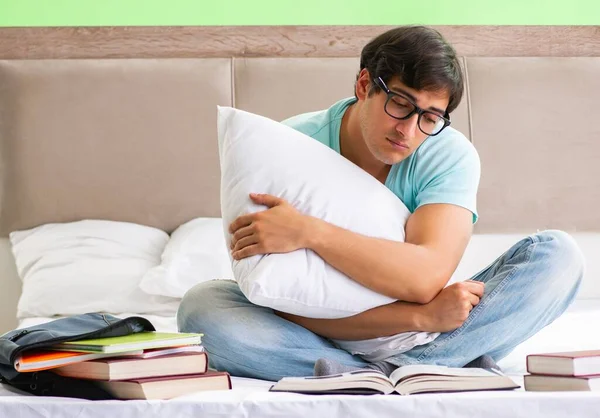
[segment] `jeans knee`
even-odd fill
[[[575,240],[570,234],[560,230],[548,230],[536,233],[538,248],[541,247],[544,264],[548,263],[553,273],[552,276],[560,280],[562,286],[566,286],[570,290],[577,290],[582,280],[585,269],[585,260],[582,252]]]
[[[200,332],[199,330],[204,328],[204,322],[209,320],[210,316],[216,312],[219,305],[219,301],[227,297],[227,290],[232,284],[232,282],[221,280],[213,280],[198,284],[189,290],[184,296],[180,304],[177,314],[177,321],[179,332]]]

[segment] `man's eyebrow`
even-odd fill
[[[388,89],[394,93],[398,93],[405,96],[409,98],[416,104],[417,100],[415,96],[404,90],[396,87],[391,87]],[[424,110],[431,110],[438,113],[442,115],[445,115],[446,111],[433,106],[428,107],[430,108]]]

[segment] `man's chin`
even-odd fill
[[[394,165],[399,163],[407,158],[410,154],[410,153],[403,154],[396,152],[395,153],[382,156],[382,158],[378,158],[381,162],[387,165]]]

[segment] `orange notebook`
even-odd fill
[[[22,354],[14,363],[15,370],[19,372],[32,372],[49,369],[90,360],[109,357],[115,357],[115,354],[99,353],[88,353],[78,352],[38,350]],[[143,350],[137,350],[124,353],[119,353],[119,355],[139,355],[143,354]]]
[[[175,354],[204,352],[203,347],[198,345],[192,345],[190,346],[184,346],[130,351],[121,353],[92,353],[48,350],[36,350],[24,353],[14,363],[15,370],[22,372],[32,372],[50,369],[91,360],[119,357],[128,358],[152,358]]]

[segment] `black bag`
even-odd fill
[[[89,313],[59,319],[43,324],[11,331],[0,337],[0,382],[35,395],[70,397],[96,400],[103,399],[114,399],[114,397],[90,381],[60,376],[50,371],[44,371],[25,373],[17,372],[14,367],[15,360],[25,351],[36,349],[43,349],[58,343],[68,341],[123,336],[145,331],[155,331],[154,326],[146,319],[139,317],[130,317],[122,320],[109,314]]]

